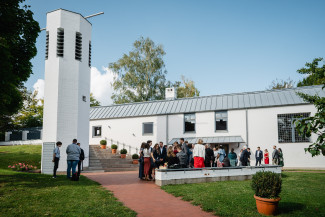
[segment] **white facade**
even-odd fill
[[[237,155],[243,146],[247,143],[251,150],[251,165],[255,165],[255,151],[259,145],[263,151],[267,148],[271,157],[274,145],[283,150],[285,167],[296,168],[325,168],[325,158],[322,156],[312,158],[309,153],[305,154],[304,148],[308,147],[311,143],[279,143],[278,138],[278,114],[305,113],[309,113],[312,115],[317,111],[313,105],[306,104],[304,105],[297,105],[259,108],[230,110],[227,111],[228,115],[227,131],[215,131],[215,111],[198,112],[194,113],[196,117],[195,132],[189,133],[184,133],[184,114],[157,115],[144,117],[131,117],[95,120],[90,120],[90,129],[89,133],[90,139],[90,144],[99,144],[100,140],[105,139],[109,141],[113,139],[113,143],[119,142],[119,150],[122,145],[131,146],[131,154],[135,153],[137,148],[139,149],[142,142],[150,140],[154,143],[162,141],[166,144],[174,138],[187,137],[194,137],[198,138],[203,137],[234,136],[241,136],[245,143],[228,143],[229,149],[234,148]],[[143,123],[153,122],[153,133],[149,135],[143,134]],[[101,135],[96,137],[93,134],[93,127],[100,126],[102,130]],[[316,137],[312,136],[311,140],[315,141]],[[272,158],[269,162],[272,163]]]
[[[84,18],[80,14],[60,9],[47,13],[47,24],[46,29],[48,36],[48,55],[45,61],[45,83],[44,106],[43,139],[42,173],[50,174],[53,170],[53,163],[51,163],[53,156],[49,151],[45,152],[44,146],[60,141],[63,143],[61,150],[61,159],[58,171],[66,171],[66,154],[65,152],[67,145],[71,144],[73,139],[77,138],[85,152],[88,157],[89,147],[89,139],[88,135],[89,127],[89,110],[90,78],[89,53],[91,37],[91,24]],[[59,43],[58,31],[64,31],[63,56],[58,55]],[[77,45],[76,47],[77,34],[82,37],[81,42],[81,59],[76,59]],[[88,166],[88,159],[85,159],[84,166]],[[48,146],[47,150],[52,149]]]

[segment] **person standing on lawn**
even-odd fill
[[[278,153],[279,157],[279,164],[282,168],[284,166],[284,162],[282,149],[280,148],[278,148],[278,151],[279,155]]]
[[[198,140],[198,144],[195,144],[193,152],[194,162],[194,168],[204,168],[205,166],[204,162],[205,160],[205,146],[203,145],[203,141],[204,140],[200,139]]]
[[[228,157],[230,162],[230,166],[232,167],[235,167],[236,165],[237,155],[234,151],[234,148],[232,148],[230,154],[229,152]]]
[[[80,176],[81,170],[81,165],[85,157],[84,152],[85,151],[81,148],[80,148],[81,150],[81,151],[78,164],[78,176]],[[80,147],[80,143],[78,143],[76,144]]]
[[[160,160],[160,165],[161,165],[163,166],[166,160],[167,154],[167,149],[164,147],[163,142],[161,142],[159,143],[160,157],[161,157]]]
[[[53,178],[56,178],[56,173],[59,165],[60,155],[60,149],[58,149],[62,146],[62,142],[58,141],[56,144],[57,147],[53,150],[53,158],[52,162],[54,162]]]
[[[183,147],[179,144],[177,147],[178,153],[175,155],[178,157],[180,166],[182,167],[180,168],[187,168],[188,155],[183,151]]]
[[[76,170],[76,167],[78,164],[81,152],[81,150],[79,146],[77,144],[77,139],[73,139],[73,143],[69,145],[68,146],[66,150],[67,156],[67,178],[71,179],[71,168],[72,170],[72,174],[75,174]]]
[[[261,162],[263,158],[263,151],[260,150],[260,146],[259,148],[258,146],[255,154],[256,161],[256,165],[255,165],[256,167],[259,163],[259,166],[261,166]]]
[[[265,164],[269,164],[269,154],[267,149],[265,149],[264,154],[264,162]]]
[[[277,150],[275,145],[274,144],[273,149],[274,149],[272,153],[272,165],[278,165],[279,161],[279,155],[278,150]]]
[[[206,148],[205,153],[205,167],[211,167],[213,166],[214,158],[214,153],[212,149],[211,150],[211,146],[210,144],[206,144],[205,147]]]
[[[248,161],[249,155],[247,149],[246,145],[245,147],[244,145],[243,150],[240,156],[241,165],[243,166],[247,166],[248,165]]]

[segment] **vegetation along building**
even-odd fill
[[[314,105],[305,103],[296,93],[300,92],[312,95],[325,96],[325,92],[319,85],[299,88],[230,94],[176,99],[171,89],[172,96],[165,100],[96,107],[90,109],[90,144],[99,144],[100,140],[105,139],[111,144],[118,144],[119,149],[126,148],[129,153],[136,153],[143,141],[151,140],[155,143],[161,141],[165,144],[171,144],[183,137],[191,143],[195,143],[200,138],[214,146],[223,145],[227,153],[233,147],[237,155],[246,143],[251,149],[251,164],[255,166],[255,150],[259,145],[263,151],[267,149],[272,157],[273,145],[279,147],[283,150],[285,167],[325,168],[325,160],[324,156],[311,157],[310,153],[305,153],[304,149],[317,139],[315,134],[310,139],[299,136],[295,128],[294,121],[299,118],[311,116],[316,112]],[[171,94],[167,91],[166,96]]]

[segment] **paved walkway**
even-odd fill
[[[107,189],[113,192],[115,197],[125,205],[131,209],[137,212],[139,217],[153,217],[157,216],[178,217],[194,217],[215,216],[210,213],[202,211],[200,207],[192,205],[188,202],[184,201],[169,194],[162,190],[152,182],[146,181],[142,181],[137,178],[138,172],[134,171],[128,172],[118,172],[96,173],[84,173],[84,175],[100,184]]]

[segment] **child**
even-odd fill
[[[58,146],[54,149],[53,154],[53,158],[52,162],[54,162],[53,178],[56,178],[56,172],[58,168],[59,164],[60,156],[60,149],[59,149],[62,145],[63,144],[59,141],[55,144]]]

